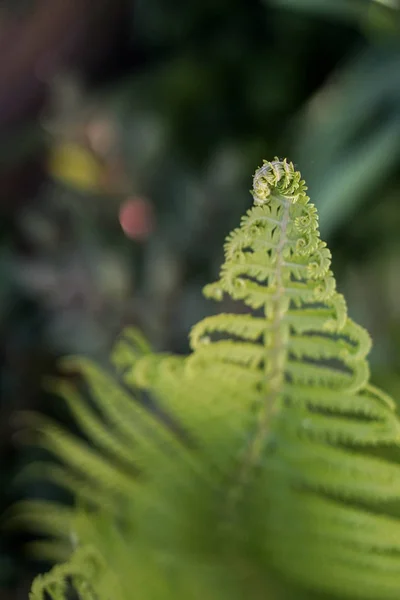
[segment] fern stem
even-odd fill
[[[288,308],[284,301],[285,293],[285,288],[283,280],[283,268],[285,264],[283,250],[287,242],[287,233],[290,216],[290,209],[291,201],[280,195],[274,198],[283,208],[282,220],[276,222],[280,229],[280,239],[276,249],[277,260],[275,265],[276,283],[276,291],[272,302],[265,303],[264,308],[266,319],[266,327],[263,338],[264,346],[268,359],[264,363],[264,379],[266,394],[260,408],[254,433],[248,441],[242,454],[238,469],[238,474],[233,485],[228,492],[226,514],[229,520],[234,517],[239,502],[248,484],[252,473],[258,464],[269,434],[271,421],[277,409],[277,403],[284,381],[284,366],[287,354],[287,346],[284,342],[285,336],[283,329],[288,327],[282,323]]]

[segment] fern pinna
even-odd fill
[[[123,382],[86,359],[67,359],[65,368],[79,367],[90,387],[98,410],[93,410],[71,389],[60,389],[90,441],[91,446],[43,419],[32,421],[40,434],[40,443],[61,458],[65,466],[45,464],[40,471],[74,492],[77,500],[75,509],[31,503],[18,509],[16,520],[28,520],[54,536],[48,552],[64,551],[72,535],[78,549],[67,564],[34,582],[32,600],[43,599],[45,590],[56,599],[64,597],[68,578],[84,599],[115,600],[201,599],[280,598],[290,586],[299,592],[376,600],[397,599],[400,593],[400,522],[395,513],[400,494],[400,467],[386,452],[396,448],[400,439],[400,425],[392,399],[369,383],[367,356],[371,345],[368,333],[348,317],[344,297],[336,291],[329,248],[319,238],[317,209],[309,202],[304,181],[290,162],[277,160],[263,164],[255,173],[252,192],[254,204],[225,242],[225,258],[218,281],[205,287],[205,295],[219,301],[229,296],[238,303],[238,312],[207,317],[192,328],[190,336],[192,353],[186,357],[152,353],[136,332],[126,331],[116,345],[111,359]],[[149,393],[180,426],[176,427],[142,402],[142,389]],[[78,558],[80,552],[103,566],[96,571]]]

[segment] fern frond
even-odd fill
[[[103,578],[101,574],[104,567],[97,552],[90,547],[83,549],[78,549],[74,554],[69,561],[64,564],[55,566],[52,571],[44,577],[42,576],[37,577],[33,584],[28,600],[45,600],[48,596],[53,600],[64,600],[67,595],[70,582],[78,593],[80,600],[99,600],[107,598],[101,585],[99,585]]]
[[[242,220],[240,227],[229,236],[225,245],[225,259],[218,281],[205,288],[205,294],[220,301],[225,294],[263,312],[263,316],[224,314],[208,318],[193,327],[190,337],[193,353],[187,358],[175,383],[177,391],[165,394],[169,404],[206,445],[221,438],[221,431],[231,429],[229,452],[236,446],[236,475],[231,474],[232,488],[227,493],[226,511],[237,524],[243,516],[243,506],[255,479],[263,481],[266,489],[296,486],[336,497],[339,512],[343,502],[354,501],[371,504],[371,511],[380,502],[400,499],[400,467],[362,452],[380,445],[398,446],[400,441],[399,421],[392,403],[370,387],[367,356],[372,344],[368,333],[348,317],[345,299],[337,291],[330,265],[331,254],[319,237],[317,211],[307,198],[305,185],[290,163],[277,161],[263,165],[255,174],[253,192],[255,205]],[[164,364],[143,376],[150,359],[143,357],[134,368],[140,382],[161,396],[165,383]],[[330,540],[331,530],[318,533],[330,548],[332,574],[341,562],[342,545],[336,549]],[[316,583],[312,563],[303,565],[302,580],[310,573],[309,584],[329,591],[333,578],[326,576]],[[196,409],[184,408],[185,382],[190,380],[196,387]],[[273,509],[285,511],[285,522],[289,523],[287,514],[301,510],[301,494],[295,498],[299,506],[285,505],[293,497],[289,494]],[[281,564],[275,556],[273,563],[285,576],[292,574],[296,580],[298,567],[285,557]],[[371,596],[362,583],[365,572],[354,572],[351,594]],[[220,390],[219,396],[203,393],[205,378]],[[317,525],[311,523],[301,543],[309,544]],[[272,536],[272,530],[265,533],[272,554],[275,543],[285,543]],[[215,438],[210,438],[213,419],[215,423]],[[199,418],[200,407],[207,416]]]
[[[50,476],[74,490],[79,500],[91,503],[91,512],[79,511],[78,539],[82,547],[95,547],[105,566],[103,597],[109,600],[193,598],[237,599],[267,597],[274,578],[289,580],[300,588],[366,600],[397,600],[400,592],[400,520],[394,508],[400,499],[400,465],[384,453],[400,446],[400,423],[392,399],[369,383],[368,353],[372,342],[367,332],[348,317],[345,299],[336,289],[329,250],[319,235],[317,209],[309,202],[304,181],[291,163],[277,159],[263,164],[253,176],[253,206],[225,242],[225,259],[217,281],[204,287],[205,296],[220,301],[227,295],[246,306],[249,314],[223,314],[205,318],[190,331],[191,354],[186,357],[152,353],[140,336],[131,331],[121,337],[111,357],[124,384],[86,359],[70,359],[63,364],[80,368],[92,393],[97,409],[90,408],[67,389],[60,390],[95,449],[50,424],[37,425],[44,446],[61,458],[67,471],[51,468]],[[148,392],[157,400],[159,414],[141,401],[141,390]]]

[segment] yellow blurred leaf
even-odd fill
[[[60,180],[65,183],[82,191],[95,192],[101,191],[103,187],[103,166],[90,151],[75,143],[68,142],[55,146],[50,152],[48,164],[50,175],[54,178]]]

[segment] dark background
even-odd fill
[[[35,451],[20,441],[15,417],[22,408],[63,414],[58,402],[43,391],[43,377],[56,372],[56,358],[69,353],[86,353],[97,358],[105,355],[119,330],[128,323],[140,326],[155,348],[186,352],[188,328],[213,309],[201,296],[201,286],[217,277],[224,237],[250,205],[251,175],[264,158],[289,157],[301,171],[320,214],[322,237],[329,243],[340,290],[347,295],[351,316],[370,330],[375,344],[371,359],[373,379],[400,398],[400,6],[397,0],[112,0],[3,0],[0,5],[0,416],[1,514],[16,500],[53,494],[43,484],[20,482],[17,474],[36,457]],[[26,533],[2,531],[0,535],[0,600],[26,599],[31,576],[43,567],[25,554]]]

